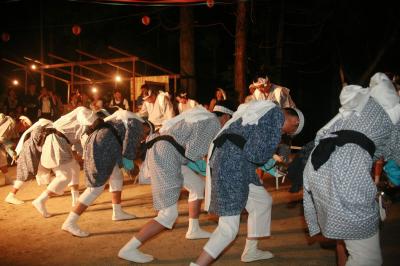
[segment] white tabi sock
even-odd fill
[[[268,251],[264,251],[260,250],[257,248],[258,242],[258,240],[252,240],[246,239],[246,244],[243,252],[241,256],[241,261],[244,262],[250,262],[258,260],[262,260],[269,259],[274,257],[272,253]]]
[[[77,190],[71,190],[72,203],[72,207],[75,207],[77,205],[79,197],[79,191]]]
[[[11,192],[10,191],[5,199],[5,202],[16,205],[19,205],[24,203],[24,201],[18,199],[14,193]]]
[[[185,239],[192,239],[190,240],[198,239],[209,238],[211,235],[211,233],[203,230],[200,228],[199,221],[198,219],[190,218],[189,219],[189,225],[188,230],[185,237],[187,238]]]
[[[49,197],[48,191],[46,189],[45,191],[41,193],[41,195],[32,202],[32,204],[38,211],[43,217],[47,218],[51,216],[47,211],[45,204]]]
[[[79,220],[80,215],[76,214],[75,212],[71,211],[62,226],[61,229],[70,233],[75,236],[81,237],[85,237],[89,236],[89,233],[81,230],[77,224],[78,218]]]
[[[16,180],[15,179],[13,186],[14,188],[19,190],[22,186],[24,183],[24,181]]]
[[[112,220],[116,221],[127,220],[133,219],[137,217],[134,215],[129,214],[122,210],[121,204],[112,204],[113,212],[112,216]]]
[[[135,237],[133,237],[130,241],[125,244],[119,252],[118,255],[120,258],[138,263],[146,263],[150,262],[154,259],[153,256],[146,254],[142,253],[138,248],[142,243]]]

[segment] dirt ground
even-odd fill
[[[46,219],[40,216],[31,204],[32,200],[40,194],[44,187],[39,187],[35,181],[28,182],[18,194],[19,198],[25,200],[25,204],[17,206],[8,204],[3,201],[10,189],[10,185],[0,187],[0,265],[135,265],[117,257],[118,250],[148,221],[157,214],[152,208],[151,186],[133,184],[132,180],[126,177],[122,204],[125,211],[138,215],[135,220],[115,222],[111,220],[111,194],[105,191],[88,210],[84,213],[79,221],[81,228],[92,233],[87,239],[74,237],[60,229],[70,210],[71,199],[69,191],[62,196],[51,198],[48,202],[48,211],[55,215]],[[276,191],[275,180],[270,179],[265,183],[274,200],[272,212],[272,236],[260,241],[259,248],[271,250],[276,257],[266,261],[249,263],[246,265],[336,265],[334,243],[320,237],[309,238],[302,211],[301,193],[294,194],[288,193],[289,185],[288,180]],[[185,235],[187,228],[187,193],[183,193],[179,202],[179,217],[173,230],[166,231],[144,244],[140,249],[146,253],[151,254],[157,259],[146,265],[187,265],[198,256],[207,240],[186,240]],[[381,235],[384,265],[398,265],[400,241],[400,202],[392,206],[389,217],[382,226]],[[246,237],[246,215],[244,214],[241,221],[239,235],[232,245],[227,249],[213,265],[244,265],[240,260]],[[203,213],[200,218],[200,223],[205,230],[212,231],[216,228],[216,218]],[[15,174],[15,166],[10,169],[11,174]],[[84,183],[81,175],[81,182]]]

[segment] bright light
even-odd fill
[[[37,68],[38,67],[34,64],[32,64],[31,67],[32,70],[36,70]]]
[[[15,86],[19,85],[19,81],[15,79],[12,81],[13,86],[14,85]]]
[[[116,75],[115,77],[115,81],[118,82],[120,82],[122,79],[120,75]]]
[[[97,93],[98,89],[97,91],[97,87],[93,86],[91,89],[92,93]]]

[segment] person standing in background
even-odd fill
[[[38,116],[38,110],[39,106],[38,97],[39,96],[36,91],[36,85],[34,84],[30,84],[28,88],[28,92],[24,97],[24,109],[26,116],[30,119],[32,123],[36,123]]]
[[[123,98],[122,94],[120,90],[115,90],[113,98],[111,101],[109,106],[112,107],[117,106],[122,109],[127,110],[129,110],[129,103],[127,99]]]

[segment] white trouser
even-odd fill
[[[182,165],[181,167],[181,171],[183,176],[184,181],[183,184],[184,188],[189,191],[189,195],[188,200],[189,202],[197,200],[204,199],[204,193],[205,183],[204,178],[197,174],[188,167],[186,165]]]
[[[124,178],[121,170],[118,165],[115,165],[111,174],[109,181],[109,192],[123,191],[122,190],[123,184],[123,180]]]
[[[58,195],[63,195],[64,191],[67,186],[71,181],[74,177],[75,181],[77,178],[79,184],[79,176],[80,168],[78,163],[74,160],[71,161],[71,162],[64,164],[61,165],[52,169],[55,174],[55,177],[50,183],[47,187],[47,191],[48,190]]]
[[[157,217],[154,218],[154,220],[161,224],[163,226],[169,229],[172,229],[174,223],[178,216],[178,210],[176,202],[175,204],[168,207],[160,210],[158,213]]]
[[[263,187],[250,184],[249,187],[249,194],[246,206],[246,210],[248,211],[248,237],[264,237],[270,235],[271,215],[272,199],[268,192]],[[212,258],[217,258],[222,251],[235,239],[239,229],[240,219],[240,215],[234,216],[221,216],[219,219],[218,226],[203,249],[209,254]]]
[[[68,185],[69,187],[75,185],[79,185],[80,170],[80,166],[78,162],[77,162],[74,157],[73,161],[75,165],[74,166],[77,171],[74,171],[71,178],[71,182]]]
[[[377,266],[382,265],[382,260],[380,244],[379,239],[379,230],[376,234],[371,237],[366,239],[356,240],[344,240],[347,249],[349,253],[348,259],[345,266]]]
[[[89,206],[98,198],[100,194],[104,191],[105,185],[98,187],[87,187],[83,193],[80,196],[78,200],[81,203],[87,206]]]
[[[98,187],[87,187],[86,189],[79,198],[79,202],[80,202],[87,206],[90,206],[100,194],[104,191],[105,185]],[[123,181],[123,176],[121,171],[118,166],[119,165],[115,165],[109,180],[109,191],[111,192],[122,191]]]

